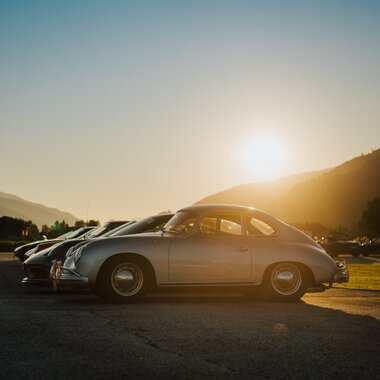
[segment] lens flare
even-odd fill
[[[246,144],[243,157],[245,167],[248,172],[250,177],[257,181],[265,181],[274,179],[284,175],[284,171],[287,161],[287,153],[283,144],[277,140],[271,137],[258,137]]]

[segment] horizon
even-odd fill
[[[0,17],[1,80],[0,99],[0,191],[37,203],[68,212],[81,219],[109,220],[148,216],[169,209],[174,211],[220,191],[243,184],[265,182],[291,175],[328,169],[379,148],[380,137],[378,100],[380,96],[380,4],[372,1],[306,3],[297,1],[256,3],[207,1],[184,4],[169,1],[132,3],[84,1],[79,3],[3,2]]]
[[[371,151],[366,153],[362,152],[359,156],[353,157],[333,167],[312,171],[290,173],[289,175],[277,177],[272,179],[247,183],[238,184],[226,189],[223,189],[215,193],[208,195],[189,204],[180,206],[178,209],[174,210],[168,209],[164,209],[152,214],[142,216],[138,215],[130,216],[126,218],[121,218],[117,219],[113,218],[105,220],[102,220],[98,218],[90,218],[86,219],[78,217],[68,210],[62,210],[50,205],[36,203],[31,200],[22,198],[15,194],[7,193],[0,191],[0,194],[4,194],[13,197],[18,198],[23,201],[24,201],[45,207],[58,210],[59,212],[72,214],[74,217],[87,223],[92,220],[95,221],[99,221],[101,225],[107,222],[124,219],[133,220],[140,220],[153,215],[166,212],[176,212],[180,209],[186,207],[197,204],[205,199],[216,195],[222,192],[232,190],[239,187],[261,184],[269,184],[295,177],[301,176],[314,173],[323,173],[329,172],[358,158],[370,155],[380,150],[380,148],[376,149],[371,149]],[[308,179],[299,181],[298,184],[310,180]],[[209,203],[212,204],[222,204],[224,203]],[[56,221],[63,222],[65,219]],[[228,201],[224,204],[231,204]],[[203,205],[208,203],[199,203]],[[250,205],[250,207],[257,207]]]

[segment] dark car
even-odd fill
[[[112,231],[116,228],[122,225],[124,225],[129,222],[124,220],[122,221],[110,221],[99,227],[83,227],[87,230],[85,234],[80,235],[77,239],[81,240],[85,239],[89,239],[98,237],[108,232]],[[24,255],[24,261],[31,257],[31,256],[56,244],[61,242],[61,240],[47,240],[39,244],[34,248],[28,251]],[[70,235],[65,241],[75,239]]]
[[[369,243],[367,243],[363,244],[362,248],[362,252],[364,256],[368,256],[371,254],[380,254],[380,238],[379,238],[371,240]]]
[[[79,237],[85,235],[90,231],[94,229],[96,227],[82,227],[78,229],[77,230],[68,232],[60,236],[55,239],[44,240],[40,240],[25,244],[16,248],[14,251],[14,255],[22,262],[26,259],[25,254],[39,245],[43,243],[43,244],[51,242],[60,242],[60,241]]]
[[[326,251],[331,257],[335,257],[341,254],[349,254],[354,257],[358,257],[362,252],[362,246],[359,242],[350,240],[346,240],[335,236],[327,236],[329,237],[324,237],[318,242]]]
[[[23,269],[24,277],[22,281],[24,283],[50,283],[50,274],[51,262],[54,260],[59,260],[63,261],[69,249],[80,244],[84,244],[97,238],[129,235],[144,232],[155,231],[165,224],[174,214],[160,214],[142,220],[138,222],[128,222],[116,227],[112,230],[102,229],[103,233],[97,234],[96,231],[84,240],[82,239],[73,239],[58,243],[39,252],[28,259],[23,264]]]

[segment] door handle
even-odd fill
[[[240,252],[245,252],[249,250],[249,248],[242,246],[236,249]]]

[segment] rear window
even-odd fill
[[[270,236],[274,234],[275,234],[275,229],[271,226],[265,222],[261,220],[254,217],[247,217],[246,220],[246,224],[247,234],[253,236]]]

